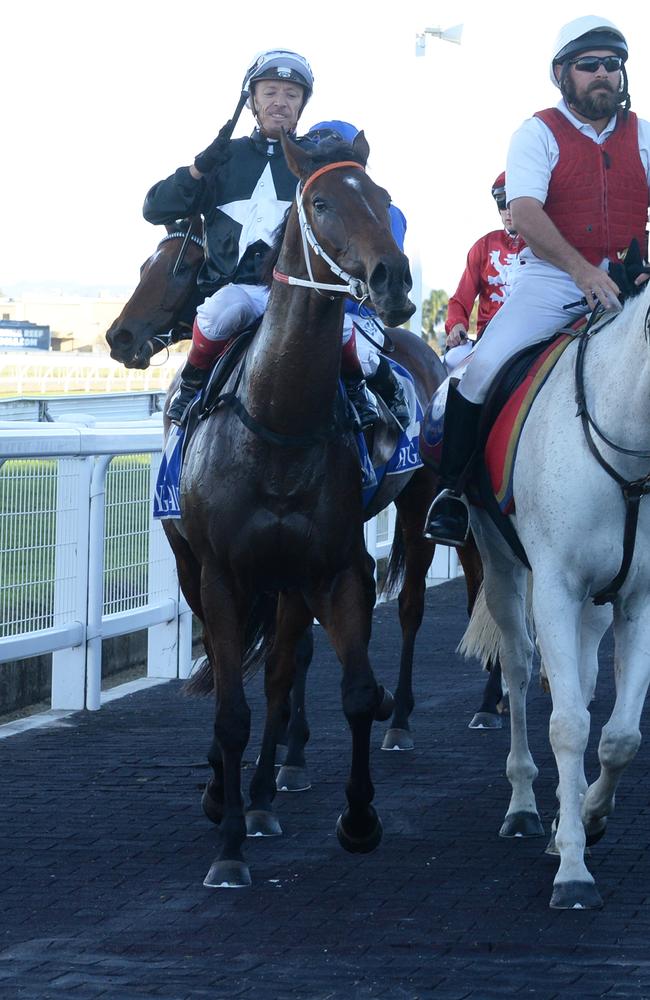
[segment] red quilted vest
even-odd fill
[[[605,256],[615,261],[619,252],[627,248],[632,238],[637,237],[644,258],[647,254],[646,224],[649,199],[648,182],[639,152],[637,116],[631,111],[626,119],[619,111],[615,130],[601,146],[577,130],[556,107],[535,113],[552,131],[559,148],[559,160],[552,172],[544,209],[565,239],[593,264],[598,265]]]

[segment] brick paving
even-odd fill
[[[463,583],[458,580],[430,590],[416,654],[415,752],[402,754],[380,752],[381,726],[373,731],[372,769],[385,838],[374,855],[352,856],[341,851],[335,835],[349,756],[349,733],[340,707],[339,668],[320,630],[307,692],[312,734],[308,757],[313,786],[308,793],[277,796],[285,837],[248,841],[246,850],[254,883],[247,891],[206,890],[201,884],[215,852],[215,830],[200,810],[200,792],[208,773],[204,762],[211,731],[211,703],[183,697],[179,683],[160,685],[108,704],[98,713],[76,713],[48,728],[33,729],[0,741],[0,997],[4,1000],[140,1000],[147,997],[175,1000],[250,998],[257,1000],[489,1000],[516,997],[540,1000],[650,998],[650,811],[647,779],[650,745],[644,745],[624,777],[606,838],[594,848],[590,864],[606,904],[602,911],[552,912],[548,907],[556,861],[544,854],[545,839],[502,841],[496,835],[509,798],[504,768],[509,733],[468,730],[467,723],[479,703],[484,674],[452,652],[465,624]],[[546,735],[550,702],[534,682],[530,698],[530,744],[541,774],[535,787],[547,832],[554,812],[555,768]],[[378,677],[391,686],[396,678],[399,630],[394,602],[377,608],[371,655]],[[612,647],[605,640],[587,771],[595,775],[594,747],[612,697]],[[247,773],[257,753],[261,720],[261,676],[248,688],[254,715]]]

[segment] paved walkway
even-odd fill
[[[509,797],[504,772],[508,733],[468,730],[467,723],[478,703],[483,679],[475,664],[462,662],[453,651],[465,622],[462,580],[431,589],[417,653],[416,751],[405,755],[380,752],[380,726],[375,729],[372,764],[385,839],[372,856],[349,856],[340,849],[333,828],[343,805],[349,738],[339,699],[339,670],[320,633],[309,685],[311,792],[279,796],[284,838],[248,841],[247,854],[255,884],[247,891],[206,890],[201,884],[214,854],[215,831],[198,806],[211,728],[211,703],[187,699],[173,682],[110,703],[98,713],[76,713],[50,727],[28,731],[0,741],[0,996],[5,1000],[135,1000],[143,997],[278,1000],[440,1000],[650,998],[650,743],[645,744],[624,778],[607,837],[594,849],[590,863],[605,901],[604,911],[553,912],[548,906],[556,862],[543,854],[545,840],[503,841],[496,834]],[[530,700],[530,740],[539,769],[538,802],[547,831],[554,811],[554,768],[546,734],[550,704],[535,683]],[[395,680],[399,634],[395,604],[378,607],[372,649],[376,673],[390,685]],[[612,697],[612,652],[607,641],[596,702],[588,775],[595,773],[593,745]],[[261,715],[260,676],[249,685],[255,729],[247,761],[255,760]]]

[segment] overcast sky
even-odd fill
[[[322,2],[179,0],[23,0],[5,5],[0,81],[3,151],[0,160],[0,290],[20,281],[76,283],[97,288],[119,285],[128,290],[137,284],[139,263],[151,253],[163,231],[144,222],[140,211],[146,190],[206,146],[235,107],[245,69],[259,49],[274,46],[293,47],[308,57],[316,78],[316,91],[301,120],[302,127],[324,118],[343,118],[365,129],[371,148],[369,167],[374,178],[388,189],[409,220],[407,252],[421,263],[424,285],[453,292],[471,242],[500,223],[489,189],[504,165],[510,135],[525,117],[559,99],[547,76],[554,38],[562,23],[591,9],[571,0],[548,0],[538,5],[516,2],[403,2],[384,5],[372,0],[329,0]],[[650,60],[643,58],[650,36],[650,13],[642,2],[608,14],[627,35],[632,54],[628,63],[633,109],[650,119]],[[424,58],[415,58],[415,34],[426,27],[447,27],[464,22],[461,46],[429,38]],[[248,134],[254,122],[245,111],[235,135]]]

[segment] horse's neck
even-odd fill
[[[344,298],[274,281],[264,319],[248,364],[246,395],[249,408],[256,417],[278,431],[288,431],[299,426],[303,432],[310,428],[321,428],[331,420],[339,376]],[[297,232],[289,234],[289,226],[277,267],[281,273],[299,277],[306,276],[301,248],[292,250],[286,246],[299,244],[300,237]]]

